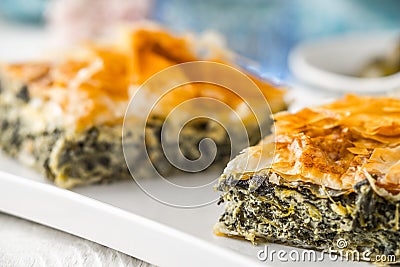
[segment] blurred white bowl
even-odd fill
[[[376,57],[383,56],[393,51],[400,39],[400,32],[393,32],[362,34],[356,34],[332,37],[323,39],[318,41],[304,43],[299,45],[292,51],[289,57],[289,67],[297,81],[313,87],[332,91],[343,92],[372,93],[386,92],[400,88],[400,73],[378,78],[361,78],[355,76],[363,67]]]

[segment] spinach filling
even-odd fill
[[[16,81],[0,79],[1,83],[0,100],[0,147],[8,154],[45,173],[47,177],[63,187],[71,187],[75,185],[95,183],[130,178],[129,172],[125,162],[122,147],[122,125],[108,126],[104,125],[92,127],[82,132],[71,132],[61,126],[46,127],[42,130],[34,130],[35,119],[26,116],[27,112],[21,112],[30,104],[31,98],[28,85]],[[200,156],[199,144],[205,138],[213,139],[217,150],[213,165],[222,170],[232,155],[230,138],[223,127],[210,120],[198,119],[190,122],[181,130],[179,138],[179,149],[185,159],[194,160]],[[162,175],[167,175],[180,171],[171,164],[166,158],[163,150],[168,148],[168,144],[163,148],[161,138],[161,131],[165,118],[158,116],[151,116],[147,122],[145,135],[135,133],[127,134],[124,145],[134,149],[140,147],[140,143],[146,142],[148,156],[157,170]],[[140,169],[139,174],[145,177],[149,171],[141,167],[146,155],[140,151],[135,155],[134,162]],[[254,145],[261,138],[258,127],[249,128],[250,145]],[[213,147],[207,146],[204,151],[204,158],[209,158],[213,153]],[[245,141],[242,145],[235,144],[236,149],[242,149],[249,144]]]
[[[347,250],[367,251],[374,255],[395,255],[398,261],[400,254],[399,210],[399,203],[389,201],[377,195],[372,189],[367,180],[362,181],[354,186],[354,191],[343,192],[337,191],[328,191],[306,183],[299,183],[292,185],[285,183],[274,184],[269,181],[269,174],[260,176],[254,175],[249,180],[237,180],[232,177],[221,178],[218,189],[223,192],[219,203],[226,203],[225,211],[216,227],[221,233],[243,237],[253,242],[275,242],[295,246],[320,250],[335,249],[337,239],[345,239],[348,243]],[[258,187],[254,187],[254,183],[258,183]]]

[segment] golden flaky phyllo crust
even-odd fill
[[[378,194],[391,198],[399,198],[400,186],[400,100],[391,98],[378,98],[349,95],[344,98],[331,104],[313,108],[306,108],[294,114],[282,112],[275,115],[275,136],[270,136],[261,141],[259,145],[251,147],[228,165],[225,173],[244,173],[271,171],[288,181],[301,181],[320,185],[332,189],[352,191],[353,186],[358,182],[367,179]],[[242,179],[246,179],[249,175],[241,175]],[[275,148],[275,153],[270,152]]]
[[[80,129],[86,129],[94,125],[121,123],[130,97],[134,93],[135,89],[154,74],[168,67],[181,63],[199,60],[194,50],[195,44],[188,39],[176,37],[162,29],[149,27],[125,31],[122,38],[110,45],[87,44],[79,48],[60,59],[46,63],[20,64],[7,65],[4,69],[7,74],[22,80],[29,85],[29,92],[31,97],[38,98],[42,101],[50,101],[56,104],[65,116],[67,125]],[[210,85],[205,87],[200,84],[189,84],[176,93],[168,96],[164,103],[172,108],[188,99],[201,96],[208,96],[216,98],[235,108],[240,104],[241,100],[235,94],[217,86],[210,89]],[[256,83],[270,103],[273,112],[281,110],[286,106],[283,100],[284,91],[276,88],[262,81],[250,76],[252,80]],[[224,62],[224,58],[216,55],[211,61]]]

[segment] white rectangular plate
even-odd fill
[[[262,262],[257,259],[257,252],[265,246],[255,246],[246,241],[214,236],[213,228],[224,208],[215,204],[193,209],[181,209],[164,205],[154,200],[141,191],[133,180],[106,185],[96,185],[79,188],[69,191],[55,187],[43,177],[0,153],[0,211],[46,225],[104,245],[154,264],[164,266],[269,266],[279,266],[288,264],[278,260]],[[0,21],[0,61],[13,61],[33,59],[43,54],[51,40],[42,29],[10,25]],[[290,262],[296,265],[319,266],[345,266],[345,262],[340,261],[334,262],[328,259],[323,262]],[[289,252],[294,248],[269,243],[267,248]],[[163,192],[163,184],[153,180],[155,191]],[[197,179],[201,185],[202,174],[194,177],[181,177],[181,179]]]
[[[265,246],[256,246],[247,241],[214,236],[213,231],[213,226],[218,220],[219,215],[223,213],[223,207],[218,206],[214,203],[204,207],[189,209],[175,208],[157,202],[140,190],[133,180],[104,185],[96,185],[79,188],[72,191],[58,188],[50,183],[43,177],[6,156],[0,154],[0,211],[40,223],[98,243],[151,263],[163,266],[276,266],[287,265],[275,256],[274,261],[260,262],[256,253]],[[307,262],[307,266],[327,266],[343,266],[347,262],[325,260],[321,262]],[[294,248],[273,244],[267,244],[270,250],[283,250],[288,253]],[[159,187],[164,185],[154,180],[154,186]],[[302,265],[306,262],[298,262],[288,261],[297,265]],[[182,178],[189,179],[201,179],[201,176]]]

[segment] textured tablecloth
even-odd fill
[[[151,265],[114,250],[75,236],[15,217],[6,214],[0,213],[0,266],[4,267],[47,266],[132,266],[141,266],[146,267]]]

